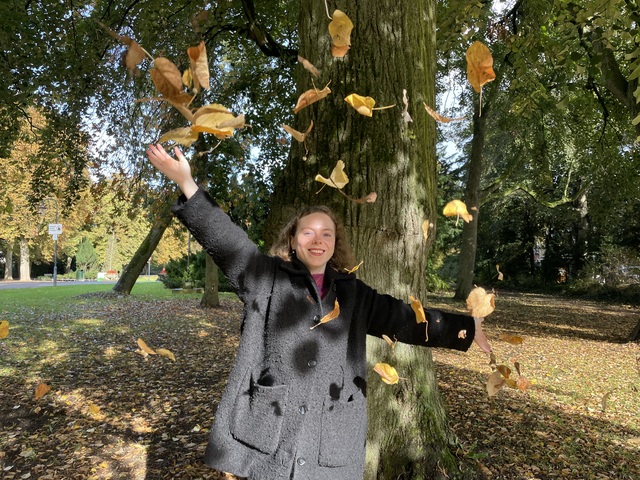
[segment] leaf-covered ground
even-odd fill
[[[225,300],[221,309],[201,310],[195,297],[141,302],[133,297],[110,299],[91,297],[67,314],[24,310],[5,318],[11,325],[8,337],[0,341],[0,479],[219,479],[224,477],[201,465],[208,431],[237,347],[241,303]],[[640,314],[631,308],[532,295],[499,295],[496,309],[485,325],[499,363],[513,367],[513,360],[520,362],[522,375],[534,383],[527,391],[505,388],[489,399],[484,386],[491,371],[486,355],[474,347],[467,353],[434,351],[440,385],[452,425],[460,440],[460,454],[477,461],[485,476],[497,479],[640,479],[640,344],[624,342]],[[152,348],[166,348],[175,355],[176,361],[156,355],[145,358],[135,352],[140,337]],[[459,310],[460,305],[445,297],[431,297],[429,305]],[[523,336],[523,343],[515,346],[500,339],[502,333]],[[33,393],[39,383],[50,385],[51,391],[37,401]]]

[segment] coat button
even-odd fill
[[[296,461],[296,463],[300,466],[302,466],[306,464],[306,459],[303,457],[299,457]]]
[[[334,284],[332,288],[334,292],[337,291],[337,288],[335,284]]]
[[[307,365],[311,368],[315,367],[317,365],[317,361],[312,359],[307,362]]]
[[[305,405],[301,405],[300,407],[299,405],[299,412],[301,415],[305,415],[306,414],[308,410],[306,406]]]
[[[320,317],[317,315],[316,314],[313,318],[313,320],[316,324],[317,323],[320,321]]]

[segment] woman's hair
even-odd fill
[[[315,213],[323,213],[330,217],[335,226],[335,248],[333,256],[329,261],[329,265],[337,271],[354,268],[355,264],[354,256],[347,240],[344,225],[338,219],[331,209],[325,206],[310,206],[305,207],[298,211],[282,229],[279,233],[276,240],[270,249],[269,254],[273,256],[277,256],[286,261],[292,261],[294,257],[294,253],[291,247],[291,238],[295,236],[300,219],[308,215]]]

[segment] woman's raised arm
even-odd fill
[[[174,147],[174,152],[176,156],[177,160],[169,155],[160,144],[148,146],[146,153],[151,163],[169,179],[175,182],[188,200],[199,188],[192,177],[190,166],[188,162],[178,147]]]

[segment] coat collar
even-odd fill
[[[310,273],[306,266],[298,259],[294,258],[291,262],[287,262],[283,261],[280,265],[280,268],[292,275],[310,276]],[[330,266],[328,264],[324,273],[330,278],[328,279],[337,281],[346,280],[354,280],[356,277],[354,273],[338,272]]]

